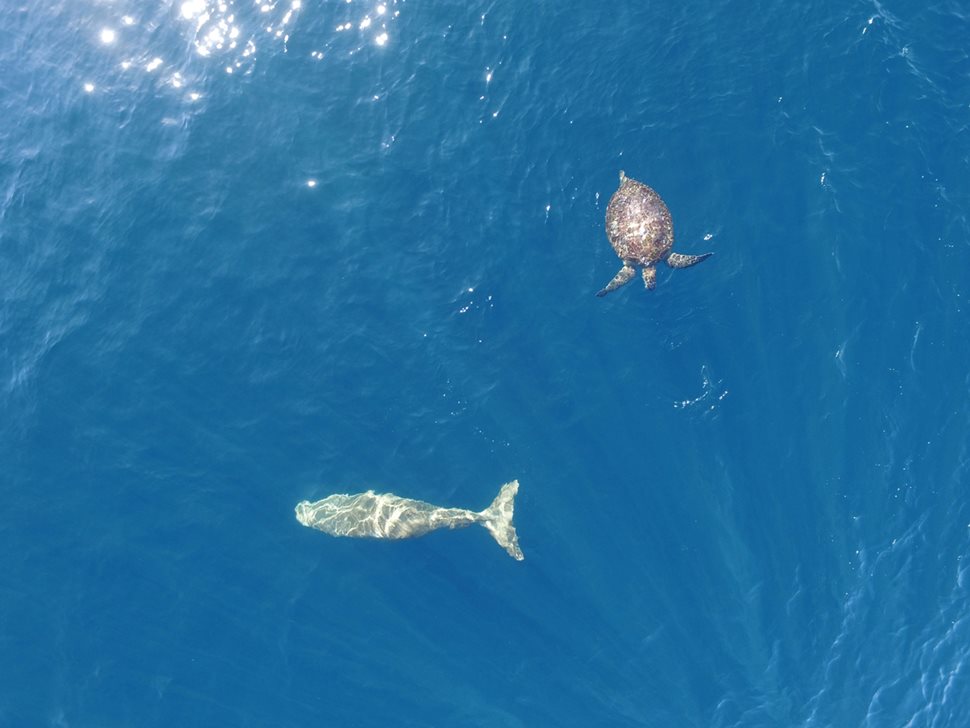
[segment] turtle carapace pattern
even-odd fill
[[[673,237],[671,216],[667,207],[661,198],[651,187],[626,176],[624,172],[619,171],[620,186],[611,198],[606,211],[606,233],[613,248],[623,262],[623,267],[606,287],[598,292],[596,296],[603,296],[624,285],[634,277],[637,267],[641,268],[645,287],[652,290],[656,285],[656,263],[665,261],[671,268],[687,268],[705,260],[713,254],[685,255],[672,252]]]

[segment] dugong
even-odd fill
[[[441,528],[463,528],[479,522],[487,529],[502,548],[518,561],[524,559],[513,523],[514,499],[520,484],[515,480],[502,486],[497,496],[488,508],[480,512],[457,508],[442,508],[422,501],[403,498],[390,493],[378,494],[371,490],[357,494],[334,494],[316,502],[302,501],[295,507],[296,518],[302,525],[320,530],[335,536],[401,539],[419,536]]]

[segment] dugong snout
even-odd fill
[[[304,526],[308,526],[311,513],[310,508],[310,503],[305,500],[297,504],[295,508],[296,519]]]

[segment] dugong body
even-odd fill
[[[302,525],[320,530],[335,536],[399,539],[414,537],[442,528],[455,529],[479,523],[488,529],[497,542],[515,559],[524,560],[513,524],[514,498],[519,487],[518,480],[503,485],[498,495],[489,507],[480,512],[457,508],[442,508],[422,501],[403,498],[390,493],[378,494],[370,490],[357,494],[335,494],[316,502],[302,501],[295,508],[296,518]]]

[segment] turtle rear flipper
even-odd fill
[[[635,268],[627,263],[621,269],[605,288],[596,293],[597,297],[601,297],[624,285],[630,281],[635,274]]]
[[[697,255],[687,255],[676,253],[671,253],[666,260],[667,264],[672,268],[687,268],[702,262],[714,254],[708,253]]]

